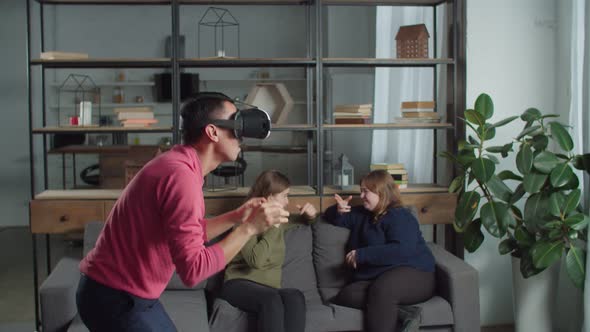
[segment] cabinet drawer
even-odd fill
[[[30,204],[31,226],[31,232],[36,233],[66,233],[76,231],[83,231],[85,224],[92,221],[104,221],[104,201],[100,200],[92,201],[42,200],[33,200]]]

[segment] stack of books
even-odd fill
[[[159,122],[154,118],[154,114],[151,107],[121,107],[119,108],[114,108],[114,111],[117,116],[117,118],[121,123],[123,127],[130,128],[142,128],[149,127]]]
[[[405,169],[403,164],[376,163],[370,165],[370,171],[377,170],[386,170],[393,177],[394,181],[400,189],[404,189],[408,187],[408,171]]]
[[[396,122],[401,123],[436,123],[440,122],[440,116],[435,110],[435,101],[411,101],[407,102],[402,102],[401,107],[402,117],[395,117]]]
[[[347,105],[337,105],[334,110],[334,124],[369,124],[372,112],[372,104],[351,104]]]

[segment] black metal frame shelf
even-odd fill
[[[272,67],[303,68],[306,75],[300,81],[305,81],[306,100],[298,103],[306,105],[306,124],[273,125],[272,130],[278,132],[303,132],[307,137],[306,144],[295,148],[254,146],[243,152],[307,153],[308,195],[323,195],[332,191],[324,180],[324,153],[330,150],[328,135],[339,130],[410,130],[421,129],[446,131],[447,142],[453,143],[464,135],[465,129],[457,121],[465,107],[465,31],[465,0],[143,0],[25,0],[27,4],[27,58],[29,66],[27,85],[29,92],[29,122],[31,177],[31,199],[42,199],[43,195],[37,195],[33,135],[41,135],[43,140],[43,165],[45,176],[43,186],[48,192],[47,154],[70,153],[77,149],[86,153],[98,153],[109,150],[109,147],[97,148],[81,146],[71,147],[72,151],[56,149],[47,151],[49,134],[62,133],[111,133],[115,135],[129,133],[172,133],[172,143],[179,143],[180,73],[182,68],[231,68]],[[140,128],[110,127],[52,127],[47,124],[45,98],[45,69],[56,69],[61,68],[167,68],[172,74],[172,126]],[[40,51],[45,52],[43,5],[86,5],[125,6],[148,5],[168,6],[171,18],[171,58],[102,58],[50,60],[32,58],[32,28],[41,30]],[[392,67],[406,68],[431,68],[434,72],[434,100],[437,100],[437,71],[447,70],[446,94],[448,123],[384,123],[360,125],[344,125],[326,124],[331,118],[326,108],[325,99],[324,68],[363,68]],[[180,34],[180,7],[192,5],[305,6],[306,43],[304,57],[276,58],[179,58]],[[448,19],[446,24],[449,29],[442,42],[449,43],[447,58],[438,58],[435,51],[433,58],[423,59],[376,58],[338,58],[325,56],[325,11],[330,6],[397,6],[430,7],[434,9],[434,30],[432,35],[436,36],[436,11],[442,6]],[[41,106],[42,121],[33,121],[32,73],[31,67],[41,66],[42,95]],[[38,290],[37,247],[36,234],[32,234],[33,246],[36,328],[40,327]],[[435,192],[445,192],[445,187],[427,184],[422,187],[401,191],[406,193]],[[455,240],[452,227],[446,234],[455,253],[461,256],[462,242]],[[39,4],[41,25],[32,24],[31,2]],[[51,269],[49,238],[46,234],[47,270]],[[219,192],[219,197],[232,197]],[[433,158],[436,171],[436,150]],[[283,81],[279,78],[268,81]],[[436,135],[433,142],[437,147]],[[434,50],[437,42],[435,37]]]

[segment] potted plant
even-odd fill
[[[544,115],[536,108],[529,108],[520,117],[513,116],[494,123],[490,122],[494,112],[492,99],[486,94],[481,94],[476,100],[474,109],[465,110],[465,123],[471,129],[466,140],[459,141],[457,153],[443,152],[442,156],[452,160],[458,169],[458,175],[450,184],[449,191],[460,194],[453,227],[459,232],[464,233],[465,248],[470,252],[477,251],[484,239],[483,231],[502,240],[499,245],[500,255],[512,254],[523,278],[531,278],[559,262],[564,254],[567,272],[572,282],[579,288],[583,288],[585,277],[586,248],[589,218],[580,208],[581,193],[578,177],[572,168],[590,172],[590,154],[573,155],[573,141],[566,127],[556,120],[557,115],[550,114]],[[489,146],[489,141],[495,137],[496,129],[519,118],[523,121],[523,129],[510,140],[501,145]],[[505,158],[515,153],[514,166],[502,171],[498,170],[499,158]]]

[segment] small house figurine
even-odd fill
[[[430,36],[425,24],[416,24],[418,25],[401,26],[398,31],[395,38],[396,42],[397,58],[428,58],[429,56],[428,45]]]
[[[346,190],[351,189],[354,184],[354,169],[352,165],[348,162],[348,158],[343,154],[341,154],[334,168],[333,176],[334,176],[333,182],[338,189],[344,189]]]

